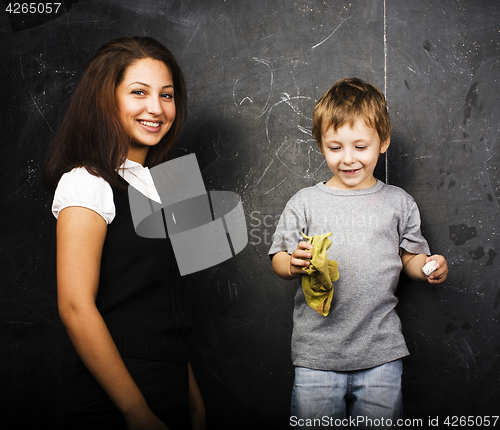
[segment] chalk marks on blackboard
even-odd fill
[[[317,55],[323,55],[318,48],[337,44],[337,37],[342,28],[346,28],[353,15],[343,16],[339,23],[338,15],[334,21],[324,21],[310,33],[310,44],[300,50],[280,52],[279,36],[272,35],[279,41],[273,45],[273,51],[262,40],[240,52],[233,60],[231,67],[233,79],[232,94],[232,104],[239,114],[256,120],[253,125],[261,134],[263,125],[265,132],[265,146],[258,162],[254,162],[251,170],[255,178],[244,187],[256,188],[266,177],[266,188],[263,193],[268,194],[283,184],[290,174],[296,177],[310,179],[325,165],[325,161],[312,134],[312,114],[314,106],[313,95],[309,92],[302,95],[295,76],[304,73],[310,66],[312,74],[317,60]],[[333,27],[327,25],[335,21]],[[335,55],[329,51],[330,56]],[[288,81],[288,86],[283,84]]]
[[[337,31],[346,21],[350,19],[350,17],[347,17],[340,23],[330,35],[320,42],[313,46],[312,45],[312,49],[314,49],[318,47],[324,43],[334,35]]]
[[[253,185],[254,186],[255,186],[259,185],[262,180],[267,173],[273,163],[274,159],[271,159],[271,160],[266,166],[263,173],[259,178]],[[245,188],[249,185],[247,184],[246,183]],[[275,186],[273,189],[276,188]]]
[[[268,194],[275,189],[281,185],[287,178],[286,176],[284,179],[275,186],[273,187],[269,190],[264,193],[264,195],[267,195]]]
[[[282,93],[280,101],[272,105],[267,111],[265,122],[265,127],[267,143],[267,148],[274,156],[267,161],[263,172],[259,179],[251,186],[256,187],[269,172],[272,176],[271,181],[276,182],[273,186],[262,194],[269,194],[285,182],[288,178],[288,173],[304,178],[312,178],[323,165],[325,161],[312,134],[312,119],[310,115],[313,109],[314,102],[310,97],[300,96],[291,97],[288,93]],[[277,159],[286,170],[283,178],[283,168],[277,177],[274,169],[270,169]]]
[[[311,116],[314,106],[314,102],[310,97],[300,96],[291,97],[284,92],[280,101],[274,104],[269,110],[266,119],[266,136],[269,148],[273,150],[277,158],[287,170],[295,175],[306,178],[313,176],[321,167],[325,161],[312,134],[312,120]]]
[[[253,111],[259,118],[265,113],[269,105],[274,81],[274,74],[269,62],[264,59],[253,57],[250,62],[245,62],[245,67],[242,68],[242,73],[235,81],[233,88],[233,102],[242,114],[245,109],[247,114]]]
[[[45,122],[52,133],[54,131],[44,114],[42,110],[40,108],[35,98],[31,92],[29,92],[29,94],[32,100],[33,104]]]
[[[25,52],[21,52],[18,56],[12,56],[10,65],[5,67],[10,67],[19,74],[19,85],[23,86],[26,90],[23,95],[22,104],[23,109],[27,112],[28,121],[33,124],[37,123],[37,118],[41,117],[52,134],[55,128],[51,115],[54,109],[59,107],[57,100],[61,95],[62,89],[66,90],[68,84],[76,73],[75,71],[67,70],[64,65],[56,64],[59,58],[53,54],[47,53],[45,47],[42,52],[30,55]]]
[[[263,118],[263,126],[265,130],[266,142],[265,149],[275,155],[266,159],[263,165],[262,173],[252,186],[257,186],[268,173],[274,173],[275,169],[270,168],[277,159],[285,167],[287,172],[300,177],[307,178],[314,176],[324,163],[324,159],[312,135],[312,112],[315,104],[312,98],[304,96],[292,96],[285,92],[281,93],[279,101],[271,105],[271,99],[275,90],[275,75],[271,62],[261,58],[254,57],[241,62],[235,74],[232,96],[233,103],[239,114],[253,117],[257,120]],[[275,179],[275,184],[263,194],[268,194],[283,183],[287,179],[282,176]]]

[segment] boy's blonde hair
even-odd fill
[[[391,130],[391,125],[387,109],[386,99],[380,90],[371,84],[365,82],[358,78],[346,78],[338,80],[317,102],[313,112],[313,124],[312,133],[318,144],[321,150],[322,144],[321,139],[322,131],[325,131],[332,127],[334,131],[346,124],[353,126],[358,119],[363,119],[367,126],[375,128],[380,138],[382,144],[390,138]]]

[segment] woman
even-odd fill
[[[131,185],[153,200],[159,199],[148,169],[167,160],[184,124],[186,109],[186,92],[183,74],[169,50],[152,38],[118,38],[101,46],[90,63],[72,98],[68,111],[57,134],[44,170],[44,182],[51,190],[56,189],[52,210],[57,219],[57,284],[59,313],[81,361],[77,366],[67,414],[67,428],[187,429],[193,423],[196,428],[204,428],[204,406],[188,360],[188,346],[185,335],[192,325],[184,298],[185,291],[169,241],[143,238],[135,234],[128,202],[127,185]]]

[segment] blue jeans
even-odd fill
[[[297,427],[307,419],[318,419],[314,422],[319,427],[327,427],[335,423],[344,425],[355,422],[357,427],[371,427],[382,428],[388,423],[396,424],[397,419],[402,418],[402,390],[401,386],[402,368],[402,361],[401,359],[369,369],[345,372],[323,371],[300,367],[295,367],[295,378],[292,395],[291,410],[291,422],[295,423]]]

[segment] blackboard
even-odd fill
[[[253,1],[193,0],[82,0],[63,2],[58,12],[37,16],[0,12],[1,136],[2,145],[0,235],[0,422],[3,428],[59,428],[73,352],[57,314],[55,278],[55,221],[50,213],[51,196],[38,183],[41,163],[67,102],[91,55],[104,42],[121,35],[149,35],[169,46],[185,69],[189,93],[189,117],[179,145],[181,151],[196,153],[208,190],[230,190],[242,196],[250,242],[238,256],[210,269],[191,275],[189,285],[196,322],[192,363],[206,404],[209,429],[287,428],[293,371],[290,356],[293,298],[297,286],[274,276],[267,253],[277,220],[287,200],[299,189],[331,177],[310,133],[313,103],[340,77],[357,76],[379,86],[387,96],[394,131],[387,159],[381,159],[376,176],[408,191],[417,200],[422,216],[422,229],[434,253],[446,255],[451,268],[447,282],[436,287],[400,279],[398,310],[411,354],[404,362],[405,418],[427,422],[431,418],[443,423],[447,416],[500,416],[500,263],[500,205],[500,113],[497,100],[500,89],[500,3],[495,0],[422,0],[312,1],[257,0]]]

